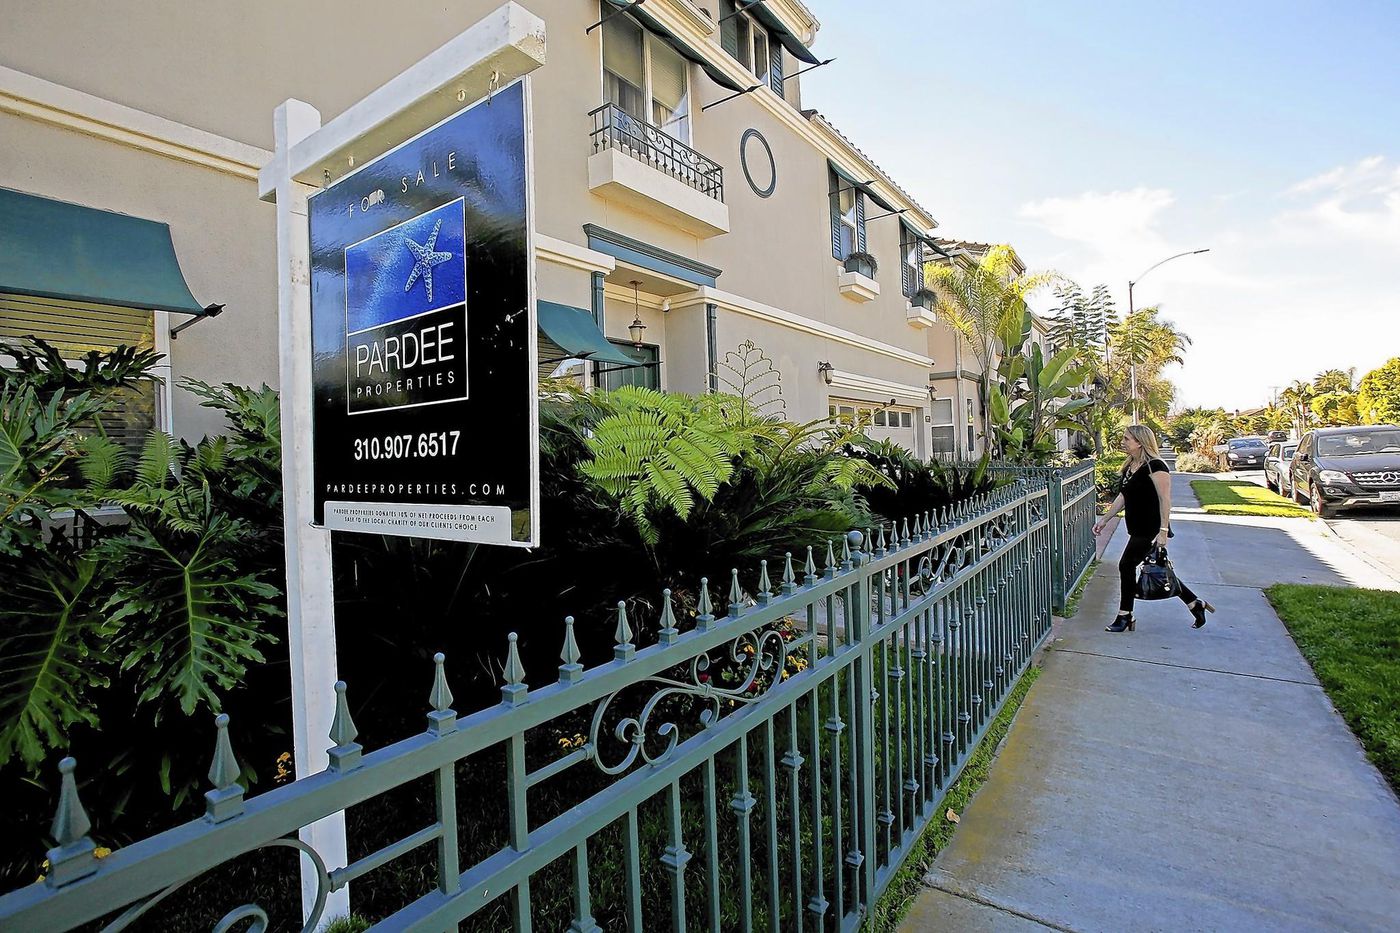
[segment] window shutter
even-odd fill
[[[734,15],[736,11],[734,0],[720,0],[719,7],[721,17],[723,21],[721,25],[721,47],[734,58],[739,58],[739,26],[738,17]]]
[[[773,91],[780,97],[785,97],[784,88],[784,75],[783,46],[774,38],[770,38],[769,52],[770,64],[770,84]]]
[[[858,191],[856,194],[856,205],[857,239],[856,249],[860,252],[867,252],[865,213],[865,201],[864,194]]]
[[[909,258],[916,246],[909,242],[910,238],[907,229],[901,228],[901,237],[903,241],[902,282],[903,295],[912,296],[913,292],[911,286],[913,278],[912,269]]]
[[[840,261],[845,258],[842,252],[841,242],[840,203],[839,191],[842,181],[839,176],[829,170],[829,205],[832,243],[832,256]]]

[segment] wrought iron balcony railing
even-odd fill
[[[630,115],[614,104],[608,103],[589,112],[593,119],[592,151],[596,153],[611,148],[624,152],[723,204],[723,173],[720,165],[660,129]]]

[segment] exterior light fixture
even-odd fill
[[[628,326],[629,334],[635,347],[639,349],[643,346],[643,336],[646,326],[640,319],[639,297],[638,290],[641,283],[639,280],[633,280],[629,283],[632,287],[634,292],[634,321]]]
[[[818,371],[827,386],[832,385],[835,369],[829,362],[824,361],[820,361],[818,365]]]

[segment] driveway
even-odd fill
[[[1400,509],[1371,508],[1344,512],[1339,516],[1325,521],[1326,527],[1363,559],[1395,580],[1400,582]],[[1222,472],[1218,477],[1248,481],[1261,486],[1265,485],[1263,471]]]

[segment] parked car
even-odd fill
[[[1270,443],[1264,466],[1265,482],[1268,488],[1284,496],[1288,495],[1288,477],[1293,457],[1299,446],[1298,442],[1292,441]]]
[[[1290,440],[1290,435],[1288,431],[1276,430],[1268,432],[1267,439],[1270,442],[1286,442]]]
[[[1267,450],[1263,436],[1243,436],[1228,440],[1220,456],[1220,466],[1222,470],[1263,469]]]
[[[1400,427],[1392,425],[1318,428],[1304,435],[1291,465],[1289,485],[1294,501],[1301,504],[1306,500],[1316,515],[1324,518],[1333,516],[1338,510],[1360,506],[1386,505],[1400,509]]]

